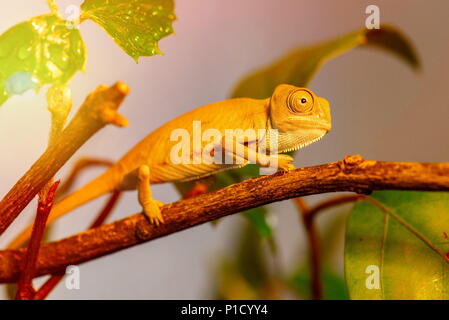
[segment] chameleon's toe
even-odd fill
[[[164,221],[164,220],[161,213],[160,207],[164,205],[161,201],[153,200],[146,202],[143,208],[143,212],[146,217],[147,217],[149,222],[153,225],[157,226],[165,222]]]
[[[295,169],[294,165],[292,163],[294,160],[294,158],[288,155],[283,154],[279,154],[277,155],[278,165],[279,171],[287,171]]]
[[[153,200],[160,209],[162,207],[166,204],[164,202],[157,200]]]

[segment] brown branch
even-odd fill
[[[368,193],[373,190],[410,190],[433,191],[449,191],[449,163],[437,163],[387,162],[363,160],[361,156],[348,156],[342,161],[254,178],[196,197],[165,205],[162,209],[165,221],[160,227],[150,226],[145,218],[139,213],[103,226],[42,246],[38,260],[37,275],[56,273],[69,264],[78,264],[157,238],[232,214],[277,201],[304,196],[331,192],[348,191],[360,193]],[[24,259],[24,249],[0,251],[0,282],[17,281]]]
[[[72,120],[55,142],[51,144],[41,156],[0,202],[0,236],[8,227],[26,206],[35,196],[52,178],[56,173],[84,143],[98,131],[106,125],[110,123],[120,126],[126,126],[127,120],[116,111],[130,90],[124,83],[119,82],[111,87],[100,86],[88,96]]]

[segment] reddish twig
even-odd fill
[[[338,205],[355,202],[364,199],[365,197],[364,195],[354,194],[352,195],[348,195],[338,196],[324,201],[315,206],[308,211],[308,215],[312,218],[313,218],[320,212],[327,209]]]
[[[323,300],[323,286],[321,276],[322,267],[321,269],[320,248],[320,243],[318,233],[315,227],[315,221],[308,213],[301,215],[305,227],[309,245],[309,252],[310,274],[310,286],[312,299],[317,300]]]
[[[297,208],[300,213],[304,214],[310,210],[309,206],[305,200],[305,199],[301,197],[296,197],[298,198],[294,198],[293,200]]]
[[[49,214],[53,205],[53,201],[55,196],[56,190],[60,182],[61,181],[57,181],[52,184],[45,196],[39,199],[37,211],[32,233],[26,252],[25,265],[18,282],[18,290],[16,296],[16,300],[30,300],[34,299],[35,291],[32,285],[32,280],[35,274],[37,259],[41,243]]]
[[[113,191],[113,192],[110,197],[106,204],[100,213],[94,221],[89,228],[90,229],[96,228],[103,224],[107,218],[111,213],[118,201],[121,195],[121,191]]]
[[[90,229],[95,228],[103,224],[107,218],[111,213],[118,201],[120,197],[121,193],[120,191],[114,191],[110,197],[106,204],[89,228]],[[34,300],[44,300],[59,283],[65,275],[64,271],[51,275],[49,279],[39,288],[34,296]]]
[[[44,300],[50,294],[63,278],[65,276],[65,272],[61,272],[56,274],[51,275],[49,279],[38,289],[34,296],[34,300]]]
[[[68,177],[64,179],[64,183],[58,188],[57,197],[58,198],[62,197],[69,192],[71,188],[75,183],[77,179],[83,171],[89,168],[98,166],[101,167],[108,167],[112,166],[113,162],[109,160],[104,159],[88,158],[82,158],[77,160],[70,173]]]
[[[311,279],[310,283],[310,287],[312,295],[312,299],[317,300],[323,299],[323,288],[321,276],[322,267],[320,253],[320,240],[315,225],[315,218],[318,213],[324,210],[338,205],[357,201],[363,199],[365,195],[348,195],[340,196],[326,200],[311,208],[307,204],[303,198],[295,198],[294,200],[297,207],[301,214],[301,220],[303,221],[307,235],[309,246],[309,258]]]

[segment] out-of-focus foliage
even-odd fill
[[[46,84],[64,84],[71,79],[76,72],[83,69],[85,64],[85,46],[78,30],[74,28],[67,28],[66,21],[53,14],[49,14],[35,17],[12,27],[0,36],[0,106],[11,96],[17,94],[21,94],[30,89],[37,89]]]
[[[275,299],[280,298],[281,290],[281,279],[268,267],[272,264],[273,255],[268,255],[265,253],[271,249],[264,245],[267,244],[254,227],[247,223],[239,232],[241,233],[236,237],[236,256],[227,260],[219,268],[215,296],[220,299]]]
[[[449,299],[449,263],[441,256],[449,252],[449,193],[383,191],[373,193],[372,197],[376,199],[385,208],[400,218],[407,227],[401,224],[372,203],[363,201],[357,204],[350,214],[347,226],[345,257],[345,269],[347,285],[351,299]],[[379,268],[379,289],[375,289],[376,271],[372,270]],[[411,232],[408,228],[413,228],[421,237]],[[424,237],[428,243],[419,238]],[[441,254],[435,251],[439,250]]]
[[[321,281],[323,285],[323,298],[326,300],[347,300],[348,296],[344,279],[338,274],[334,272],[328,268],[323,269],[321,275]],[[304,267],[296,271],[290,281],[293,285],[293,287],[300,297],[304,299],[311,299],[310,288],[310,268]]]
[[[419,69],[420,64],[416,54],[413,48],[405,36],[400,31],[393,27],[389,26],[383,26],[378,30],[369,30],[364,28],[335,39],[318,44],[310,46],[298,48],[270,65],[245,77],[236,87],[232,93],[232,97],[241,97],[266,98],[270,96],[278,84],[289,84],[301,87],[306,87],[320,67],[328,60],[359,46],[366,46],[381,49],[394,54],[415,69]]]
[[[343,208],[333,209],[334,213],[330,213],[329,220],[322,230],[318,230],[319,236],[320,252],[319,252],[322,269],[320,278],[323,289],[323,298],[327,300],[348,300],[348,295],[342,272],[337,272],[335,266],[335,260],[339,258],[340,254],[339,247],[343,245],[343,238],[346,220],[347,209]],[[289,287],[297,294],[297,298],[308,299],[312,299],[310,277],[310,264],[309,259],[300,259],[292,274],[287,277],[286,281]],[[302,245],[307,246],[307,244]]]
[[[81,7],[83,11],[82,15],[82,19],[89,19],[100,25],[128,55],[137,61],[140,56],[151,56],[162,53],[158,47],[158,41],[174,32],[172,24],[175,19],[173,0],[85,0]]]
[[[309,270],[309,264],[307,259],[300,259],[292,270],[285,272],[280,264],[277,251],[272,251],[271,244],[253,226],[246,223],[241,229],[237,238],[236,236],[235,256],[226,258],[217,272],[215,297],[223,299],[275,299],[288,298],[307,299],[311,297]],[[342,245],[342,241],[346,219],[345,211],[340,210],[333,215],[320,234],[320,240],[322,251],[320,256],[323,265],[322,280],[325,299],[343,300],[348,298],[343,276],[332,267],[334,256],[339,254],[336,246]],[[300,220],[297,227],[300,228]]]

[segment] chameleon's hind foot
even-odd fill
[[[157,226],[162,223],[164,223],[160,208],[164,205],[161,201],[155,200],[153,199],[152,194],[150,187],[150,168],[146,165],[144,165],[139,168],[138,175],[138,189],[137,187],[138,195],[138,199],[143,209],[143,213],[148,219],[150,223]]]

